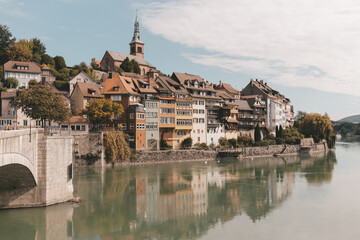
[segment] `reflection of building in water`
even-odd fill
[[[169,193],[171,194],[160,194],[159,199],[159,207],[160,205],[159,212],[159,218],[160,222],[167,221],[167,220],[175,218],[176,212],[176,204],[175,206],[176,201],[175,197],[176,197],[174,193]]]
[[[225,186],[225,181],[226,179],[225,174],[223,174],[219,172],[219,168],[215,167],[214,168],[208,169],[207,177],[208,185],[210,186],[214,186],[218,188],[223,189]]]
[[[276,201],[281,201],[285,199],[292,191],[294,179],[294,173],[292,172],[286,172],[282,174],[277,173],[276,180],[276,194],[273,194],[273,199],[276,198]]]
[[[159,199],[160,187],[159,176],[148,177],[148,175],[144,173],[138,173],[136,179],[136,213],[138,218],[146,220],[148,222],[157,222],[159,214]]]
[[[192,172],[192,177],[191,186],[194,193],[193,208],[193,213],[196,215],[202,215],[207,213],[208,203],[208,182],[207,178],[208,174],[206,172],[204,173],[196,172]]]

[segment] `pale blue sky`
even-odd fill
[[[34,0],[30,1],[0,0],[0,24],[6,24],[17,39],[39,37],[46,45],[48,54],[52,56],[62,55],[70,66],[84,61],[89,63],[93,56],[100,60],[106,50],[128,53],[133,30],[133,24],[137,8],[140,21],[140,31],[142,39],[145,43],[145,58],[164,73],[170,74],[174,71],[198,74],[208,81],[216,83],[220,80],[230,83],[240,91],[252,79],[263,79],[272,87],[291,99],[295,109],[310,112],[328,113],[332,119],[337,120],[343,117],[360,113],[360,57],[360,31],[358,27],[360,4],[355,0],[350,0],[345,4],[339,0],[329,1],[296,0],[292,1],[278,0],[173,0],[163,1],[106,0],[102,1],[84,0]]]

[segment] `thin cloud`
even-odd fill
[[[154,2],[147,4],[141,8],[140,14],[143,25],[154,34],[160,35],[171,41],[183,44],[190,47],[201,48],[217,54],[201,55],[188,53],[183,56],[195,63],[219,67],[235,72],[250,74],[257,78],[264,78],[272,82],[292,86],[297,86],[313,88],[330,92],[342,93],[360,96],[360,67],[360,48],[357,44],[360,40],[360,31],[357,24],[360,20],[360,15],[353,12],[359,11],[358,0],[341,1],[337,0],[332,1],[322,0],[315,1],[309,0],[256,0],[181,0],[166,2]]]

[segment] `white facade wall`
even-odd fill
[[[207,142],[206,140],[207,145],[213,144],[218,145],[219,143],[219,138],[224,137],[225,137],[225,126],[223,124],[219,124],[219,126],[215,128],[207,128],[207,133],[206,138],[207,136]]]
[[[9,77],[15,77],[19,82],[18,88],[19,87],[23,87],[27,88],[28,86],[28,82],[32,79],[36,79],[38,82],[41,81],[41,74],[39,73],[22,73],[9,71],[5,71],[4,75],[4,79],[6,79]]]
[[[206,101],[203,99],[196,99],[194,100],[193,109],[193,129],[191,132],[191,136],[193,144],[198,143],[205,143],[207,142],[206,133],[207,135],[206,126],[206,121],[207,123],[206,114]]]
[[[92,79],[83,72],[81,72],[69,81],[69,94],[71,95],[77,82],[81,82],[90,83],[96,84]]]

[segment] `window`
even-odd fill
[[[183,131],[181,130],[177,132],[177,135],[180,136],[186,136],[186,131]]]
[[[137,119],[144,119],[144,114],[142,113],[137,113]]]
[[[143,48],[139,47],[137,49],[139,53],[142,53],[142,49]]]
[[[129,101],[135,101],[135,100],[134,96],[130,96]]]
[[[137,125],[137,129],[140,130],[144,129],[145,128],[145,124],[141,123],[138,123]]]
[[[130,119],[134,119],[134,113],[130,113]]]
[[[80,131],[80,125],[76,125],[76,131]]]
[[[112,101],[121,101],[121,95],[111,95],[111,97]]]
[[[134,124],[132,122],[130,125],[130,129],[134,129]]]
[[[82,125],[81,127],[81,131],[85,131],[86,127],[85,129],[85,125]]]
[[[28,121],[27,120],[23,120],[23,126],[27,126],[28,125]]]

